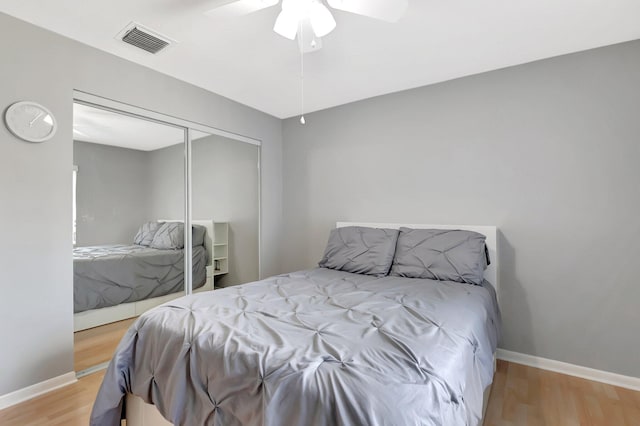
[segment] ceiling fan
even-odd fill
[[[298,43],[303,53],[312,52],[321,48],[321,38],[330,33],[337,26],[330,9],[325,5],[323,0],[282,0],[282,9],[275,22],[274,31],[285,38],[292,40],[298,39]],[[326,0],[331,8],[389,22],[397,22],[404,14],[408,5],[408,0]],[[204,14],[217,18],[229,18],[246,15],[278,4],[281,0],[217,0],[218,5]]]

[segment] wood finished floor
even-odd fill
[[[626,389],[499,360],[484,426],[575,426],[640,426],[640,393]],[[104,374],[100,372],[81,378],[77,383],[4,410],[0,411],[0,425],[11,426],[56,426],[61,425],[74,426],[87,425],[93,403]],[[92,341],[101,347],[107,348],[103,356],[109,357],[126,329],[123,323],[85,334],[80,338],[85,342]],[[98,359],[97,355],[91,354],[86,358],[94,360]],[[80,347],[79,354],[90,349]]]
[[[80,378],[78,382],[33,399],[0,411],[0,425],[8,426],[88,426],[91,409],[104,375],[103,371]]]
[[[499,360],[484,425],[489,426],[541,425],[546,426],[600,425],[605,426],[640,426],[640,392],[517,364]]]
[[[138,318],[134,318],[125,320],[86,330],[81,331],[74,333],[74,371],[79,372],[93,366],[95,366],[110,360],[120,340],[128,328]]]

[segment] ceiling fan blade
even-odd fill
[[[218,6],[205,12],[205,15],[216,18],[226,19],[245,15],[273,6],[279,3],[279,0],[232,0],[230,1],[226,0]]]
[[[273,30],[278,34],[290,40],[294,40],[298,31],[298,19],[297,15],[286,9],[283,9],[279,14],[277,18]]]
[[[408,0],[328,0],[328,3],[332,8],[360,15],[389,22],[396,22],[400,20],[407,10],[408,4]]]

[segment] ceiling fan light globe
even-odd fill
[[[336,22],[328,8],[321,3],[316,1],[313,1],[310,7],[310,19],[314,34],[318,37],[324,37],[336,28]]]
[[[282,6],[282,10],[285,10],[293,15],[295,15],[298,20],[301,20],[309,14],[310,4],[310,0],[283,0]]]
[[[282,10],[291,10],[296,7],[296,3],[295,0],[283,0],[281,6]]]
[[[297,15],[289,10],[283,9],[278,16],[275,23],[273,30],[278,34],[290,40],[295,40],[298,29],[298,19]]]

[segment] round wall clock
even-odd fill
[[[37,103],[28,101],[21,101],[13,104],[6,110],[5,117],[5,122],[9,130],[16,136],[26,141],[35,143],[44,142],[52,138],[57,130],[57,124],[54,116],[47,108]]]

